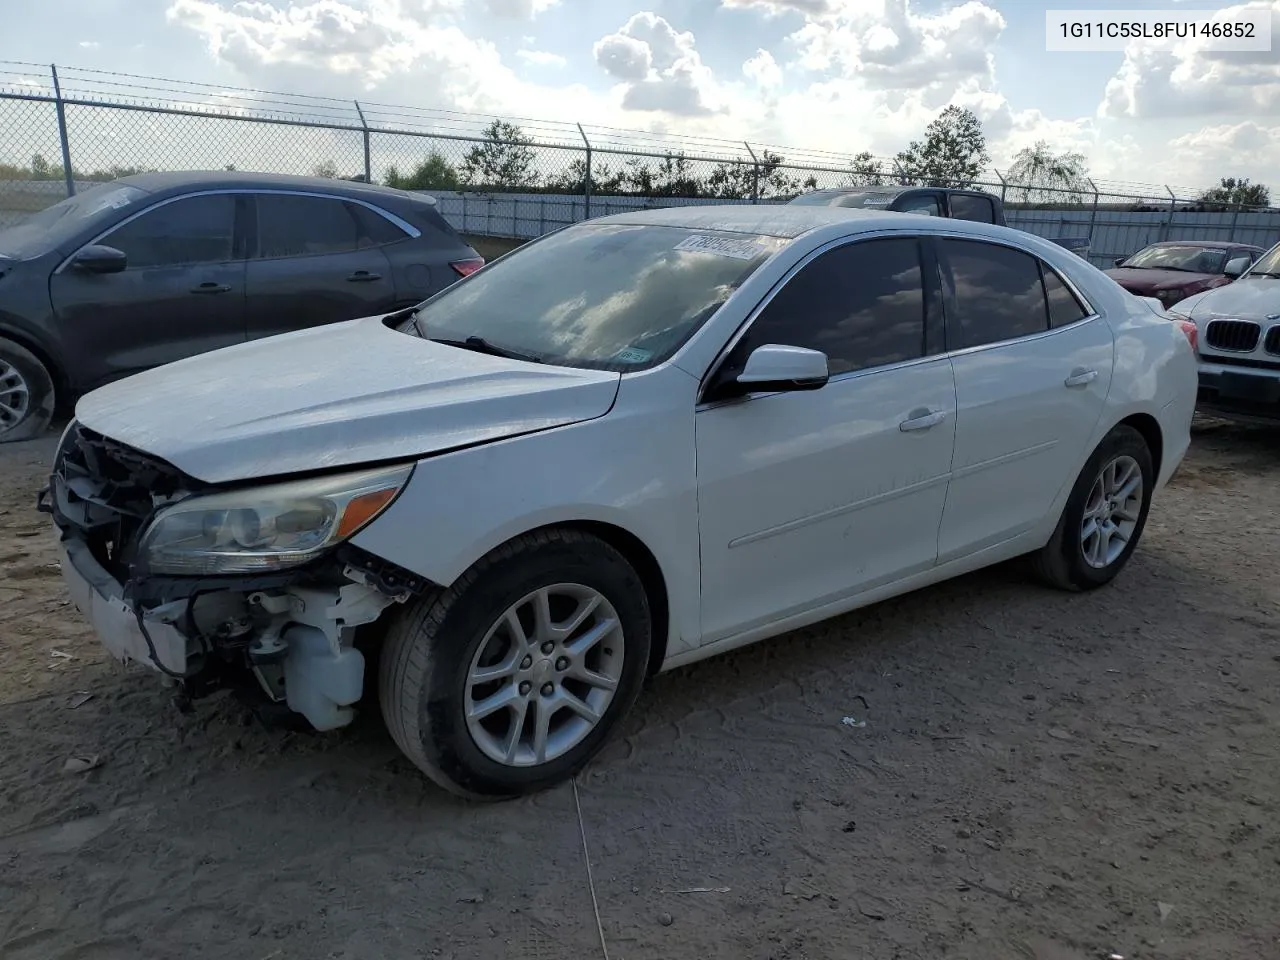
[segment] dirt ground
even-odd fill
[[[1103,957],[1212,959],[1280,957],[1280,486],[1280,431],[1202,424],[1185,467],[1156,503],[1142,548],[1116,585],[1086,596],[1066,596],[1031,585],[1013,565],[984,572],[655,679],[620,738],[579,779],[581,813],[604,938],[611,958],[1072,960]],[[501,805],[469,805],[444,796],[401,760],[376,718],[328,737],[264,731],[226,699],[180,716],[155,678],[108,663],[63,594],[46,520],[31,508],[53,441],[0,447],[0,958],[206,958],[258,960],[462,957],[553,960],[602,957],[573,788]],[[88,773],[64,769],[73,757],[97,759]]]

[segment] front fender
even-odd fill
[[[611,525],[643,543],[656,561],[667,587],[670,616],[668,651],[674,654],[700,636],[698,522],[693,423],[696,381],[677,368],[669,367],[624,378],[614,410],[599,419],[421,460],[408,485],[391,507],[352,539],[353,544],[445,587],[493,549],[520,535],[546,526],[586,522]]]

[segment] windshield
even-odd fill
[[[114,212],[148,195],[140,189],[126,184],[113,183],[93,187],[32,214],[16,226],[0,232],[0,254],[20,259],[37,256],[58,246],[72,235],[76,235],[96,221],[109,219]]]
[[[1162,245],[1147,247],[1121,264],[1124,268],[1169,270],[1213,274],[1219,274],[1224,271],[1226,262],[1226,250],[1192,245]]]
[[[632,372],[658,363],[673,354],[764,261],[787,242],[773,237],[660,226],[585,224],[561,230],[507,256],[436,295],[419,308],[413,330],[425,338],[562,365]]]
[[[1259,258],[1245,276],[1259,276],[1280,277],[1280,243]]]
[[[801,195],[790,202],[796,205],[810,205],[833,206],[855,208],[886,209],[898,194],[894,192],[868,191],[860,192],[839,192],[835,191],[825,192],[820,191]]]

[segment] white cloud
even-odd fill
[[[595,43],[593,51],[597,64],[608,74],[616,79],[627,81],[638,81],[646,78],[652,68],[652,50],[646,42],[618,33],[608,35]]]
[[[627,110],[662,112],[682,116],[706,115],[720,110],[715,81],[711,71],[702,62],[692,33],[678,31],[664,18],[647,11],[634,14],[621,29],[596,41],[593,50],[598,65],[611,76],[625,83],[621,106]]]
[[[726,8],[749,9],[760,9],[773,16],[788,12],[798,12],[804,14],[817,15],[831,13],[840,5],[838,0],[722,0],[721,5]]]
[[[91,50],[100,48],[101,44],[96,41],[80,41],[78,44],[79,48]]]
[[[760,48],[754,56],[744,62],[742,69],[745,76],[760,87],[766,89],[772,89],[781,86],[783,78],[782,71],[772,54]]]
[[[1205,50],[1205,39],[1195,38],[1164,49],[1140,42],[1129,44],[1122,65],[1107,84],[1098,112],[1100,116],[1138,119],[1201,116],[1280,116],[1280,56],[1275,52],[1218,52]],[[1280,0],[1265,4],[1272,12],[1272,36],[1280,39]],[[1246,8],[1241,6],[1224,9],[1217,16],[1228,21],[1233,13]]]
[[[799,51],[798,63],[809,69],[862,77],[870,86],[883,89],[911,89],[958,84],[972,77],[994,82],[992,46],[1006,25],[1000,11],[980,0],[972,0],[930,15],[914,11],[911,0],[849,0],[830,4],[830,11],[806,15],[806,24],[789,38]]]
[[[525,63],[536,66],[562,68],[567,64],[567,60],[564,56],[548,51],[525,49],[519,49],[515,55]]]
[[[486,6],[489,13],[496,17],[508,19],[530,20],[559,3],[559,0],[486,0]]]
[[[1273,187],[1280,187],[1274,180],[1275,159],[1280,153],[1280,126],[1263,126],[1250,120],[1235,124],[1208,125],[1198,130],[1176,137],[1169,142],[1170,151],[1179,161],[1176,170],[1165,170],[1166,177],[1173,174],[1191,184],[1213,184],[1224,176],[1246,176],[1265,182],[1269,180]]]

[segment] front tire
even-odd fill
[[[1034,572],[1045,582],[1060,589],[1076,591],[1094,589],[1111,581],[1127,563],[1140,539],[1145,526],[1156,478],[1150,450],[1144,437],[1132,427],[1120,424],[1103,439],[1077,478],[1054,533],[1049,542],[1032,557]]]
[[[519,537],[477,562],[449,588],[420,599],[393,622],[380,655],[379,694],[386,726],[405,755],[439,785],[458,795],[480,799],[499,799],[537,791],[574,776],[601,747],[638,695],[647,668],[652,632],[650,610],[641,580],[624,556],[599,538],[574,530],[551,530]]]
[[[22,441],[35,438],[47,431],[55,409],[55,389],[52,376],[37,357],[18,343],[0,337],[0,443]]]

